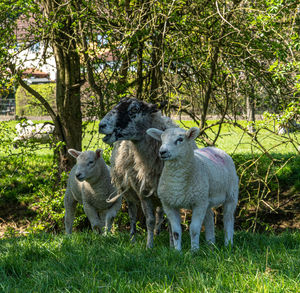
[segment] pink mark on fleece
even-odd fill
[[[205,149],[201,149],[195,150],[202,155],[203,155],[217,164],[221,165],[225,165],[225,161],[224,158],[217,153],[212,149],[208,148],[203,148]]]

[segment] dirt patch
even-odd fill
[[[26,231],[30,225],[31,220],[35,217],[35,212],[30,209],[24,204],[16,204],[12,205],[1,206],[0,211],[0,238],[10,235],[23,234],[27,233]]]

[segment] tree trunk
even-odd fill
[[[138,46],[137,57],[137,90],[136,95],[137,99],[142,99],[143,87],[143,56],[144,44],[143,42],[139,42]]]
[[[149,97],[150,102],[154,103],[158,102],[157,98],[158,98],[160,90],[160,87],[162,83],[161,59],[162,57],[162,43],[163,41],[161,32],[154,32],[152,38],[153,45],[152,47],[151,62],[150,75],[150,79],[151,83]]]
[[[80,98],[80,60],[78,54],[73,50],[69,50],[67,51],[55,45],[53,46],[57,69],[56,92],[57,114],[57,118],[61,127],[59,140],[65,143],[63,145],[59,151],[59,163],[60,171],[64,171],[69,170],[74,164],[74,159],[70,156],[69,156],[67,151],[69,148],[73,148],[77,150],[81,150],[82,136],[82,118]]]

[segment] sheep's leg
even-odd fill
[[[93,230],[94,231],[98,233],[102,233],[103,223],[99,218],[97,210],[91,205],[86,202],[83,202],[83,208],[85,213],[89,220]]]
[[[65,227],[67,235],[72,233],[72,228],[75,216],[75,212],[77,204],[77,202],[74,198],[70,190],[68,189],[67,188],[66,193],[64,198],[65,216]]]
[[[136,203],[127,200],[128,210],[129,217],[130,221],[130,238],[132,242],[135,242],[136,227],[137,215],[137,208]]]
[[[180,251],[181,249],[181,243],[182,233],[181,222],[180,213],[179,211],[169,207],[165,206],[164,205],[164,210],[171,225],[170,229],[171,233],[170,237],[173,239],[173,244],[175,249]],[[171,245],[171,240],[170,243]]]
[[[144,199],[141,199],[141,205],[146,219],[147,233],[147,248],[152,248],[153,246],[154,229],[155,225],[155,218],[153,206],[151,199],[146,198],[142,198]]]
[[[205,218],[204,219],[205,233],[205,237],[207,242],[210,243],[214,244],[215,243],[215,239],[214,214],[213,210],[210,208],[208,208],[206,212]]]
[[[111,230],[113,222],[114,219],[116,214],[112,214],[108,212],[106,215],[105,220],[105,229],[104,233],[106,236],[108,232],[109,233]]]
[[[225,240],[225,245],[227,246],[229,244],[233,245],[234,224],[234,214],[236,207],[237,203],[234,201],[224,202],[223,213],[223,218],[224,228],[225,236],[224,234]]]
[[[168,221],[169,225],[168,223],[169,238],[169,242],[170,248],[174,248],[174,242],[172,230],[171,224],[169,220]]]
[[[161,232],[161,226],[164,220],[163,215],[164,217],[164,212],[162,207],[160,206],[159,205],[156,209],[155,218],[155,225],[154,234],[157,235]]]
[[[119,204],[117,204],[117,203],[108,210],[106,211],[105,218],[105,234],[106,234],[111,231],[113,221],[116,216],[119,209],[121,205],[121,200]]]
[[[207,208],[207,205],[205,206],[198,207],[193,209],[191,222],[190,227],[191,246],[191,250],[194,251],[199,249],[199,241],[200,233],[202,225],[206,212]]]

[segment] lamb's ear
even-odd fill
[[[100,158],[103,153],[103,150],[102,149],[98,149],[95,151],[96,155],[96,159]]]
[[[77,158],[81,153],[81,152],[74,149],[68,149],[68,153],[75,158]]]
[[[193,127],[189,129],[186,133],[186,137],[189,139],[193,139],[193,140],[197,138],[200,132],[199,128],[195,127]]]
[[[148,135],[155,139],[159,141],[161,141],[161,134],[164,132],[160,130],[155,128],[150,128],[146,131]]]

